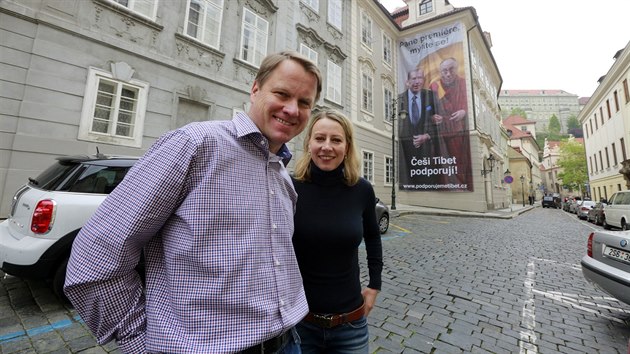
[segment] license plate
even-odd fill
[[[625,263],[629,263],[630,265],[630,252],[610,247],[605,246],[603,251],[604,255],[608,257]]]

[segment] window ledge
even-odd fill
[[[155,30],[159,31],[163,30],[164,26],[159,24],[151,19],[140,14],[123,6],[108,0],[92,0],[96,3],[113,11],[125,16],[128,16],[141,23]]]

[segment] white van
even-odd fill
[[[620,191],[613,194],[609,200],[609,202],[605,209],[605,220],[603,224],[605,229],[611,229],[612,226],[624,230],[630,230],[630,190],[625,191]]]

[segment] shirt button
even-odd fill
[[[280,306],[284,306],[285,304],[285,303],[281,298],[280,302]]]
[[[261,140],[260,144],[261,142],[261,145],[266,145],[266,141],[265,140]]]
[[[276,224],[272,224],[272,228],[275,229],[277,229],[277,225]]]
[[[271,195],[275,195],[275,193],[272,189],[270,192]]]

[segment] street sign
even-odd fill
[[[504,177],[504,182],[510,184],[513,182],[513,177],[509,175]]]

